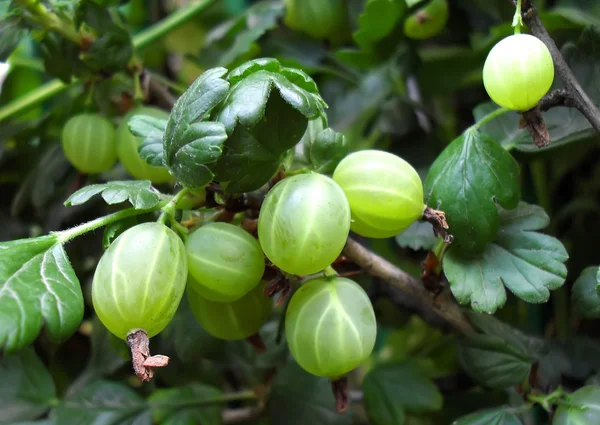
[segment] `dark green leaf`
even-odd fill
[[[522,423],[518,417],[518,416],[511,412],[509,407],[504,408],[497,408],[479,411],[460,418],[453,423],[453,425],[522,425]]]
[[[114,240],[122,233],[126,230],[138,224],[137,217],[129,217],[125,219],[112,223],[106,226],[104,231],[103,238],[103,249],[107,249]]]
[[[313,424],[318,425],[324,424],[331,425],[348,425],[352,423],[352,417],[350,413],[338,414],[335,410],[335,402],[328,379],[313,376],[303,370],[295,362],[290,362],[282,369],[278,373],[274,379],[269,406],[272,424],[299,425]]]
[[[387,36],[393,31],[401,17],[403,16],[406,10],[406,4],[405,0],[368,0],[366,4],[363,12],[359,17],[359,28],[353,35],[356,42],[361,49],[366,50],[370,49],[373,44]]]
[[[320,132],[309,147],[310,155],[310,159],[315,171],[324,174],[329,174],[333,172],[341,160],[347,155],[349,148],[344,135],[329,128]]]
[[[79,282],[60,243],[57,235],[50,235],[37,238],[18,240],[0,243],[0,318],[0,346],[10,353],[32,343],[44,325],[50,339],[54,341],[64,340],[73,334],[81,322],[83,315],[83,298]]]
[[[223,183],[227,182],[226,192],[237,193],[246,192],[258,189],[264,184],[277,172],[286,151],[292,148],[299,142],[307,127],[308,120],[295,109],[288,104],[277,94],[270,96],[263,116],[253,128],[249,130],[243,125],[237,125],[225,144],[226,151],[213,169],[218,180]]]
[[[15,422],[35,419],[48,410],[51,405],[55,400],[56,394],[55,386],[51,376],[43,364],[32,349],[25,349],[15,354],[0,359],[0,380],[2,387],[0,402],[0,424],[7,424]]]
[[[552,424],[555,425],[595,425],[600,423],[600,386],[586,386],[576,391],[570,395],[567,403],[559,406],[554,417]]]
[[[82,56],[82,60],[95,71],[101,71],[109,73],[113,73],[123,70],[129,62],[133,54],[133,46],[129,34],[126,30],[115,25],[101,35]]]
[[[91,199],[95,195],[100,194],[106,203],[110,205],[119,203],[129,201],[135,209],[150,209],[156,206],[160,201],[160,194],[151,186],[151,182],[146,180],[136,180],[134,181],[112,181],[107,183],[85,186],[74,193],[65,201],[64,205],[67,206],[79,205],[84,203]]]
[[[494,241],[500,225],[496,203],[507,209],[516,208],[520,199],[519,166],[512,156],[486,136],[475,130],[467,130],[441,153],[431,167],[425,182],[425,195],[428,206],[445,211],[451,233],[456,237],[452,247],[452,251],[460,251],[464,254],[471,254],[483,252],[489,242]]]
[[[79,46],[75,45],[72,41],[53,33],[48,33],[40,43],[40,49],[42,58],[44,62],[45,71],[49,74],[58,78],[67,83],[70,82],[73,76],[81,76],[85,69],[85,64],[79,59]]]
[[[600,318],[600,294],[598,291],[598,278],[600,271],[600,267],[594,266],[585,269],[576,281],[572,290],[572,305],[574,310],[583,317],[589,319]]]
[[[440,410],[442,406],[442,396],[429,378],[428,373],[415,361],[409,360],[402,363],[378,366],[371,370],[364,380],[363,387],[366,408],[371,422],[375,425],[400,425],[404,423],[405,412],[417,414]]]
[[[155,422],[164,425],[198,425],[196,424],[218,425],[222,423],[221,416],[221,410],[218,404],[206,405],[202,405],[203,401],[207,402],[211,400],[217,399],[222,395],[220,390],[214,387],[201,384],[193,384],[183,387],[168,389],[160,389],[154,392],[149,398],[149,402],[152,407],[152,415]]]
[[[144,138],[138,149],[141,158],[151,165],[156,166],[164,166],[164,154],[163,137],[167,124],[167,120],[152,117],[144,115],[136,115],[131,118],[128,123],[128,128],[133,135]]]
[[[148,403],[134,391],[128,387],[118,383],[99,380],[92,383],[63,400],[54,411],[57,424],[64,425],[151,425],[152,421]]]
[[[431,250],[435,245],[438,239],[438,238],[434,236],[433,230],[433,226],[427,222],[415,221],[412,225],[403,232],[396,236],[395,239],[398,245],[404,248],[410,248],[414,250]]]
[[[550,295],[550,291],[559,288],[565,281],[567,270],[564,264],[568,258],[568,254],[560,241],[550,236],[536,232],[549,224],[549,218],[541,207],[521,203],[516,210],[499,210],[500,229],[495,241],[487,246],[486,250],[479,257],[471,258],[462,257],[460,251],[452,249],[444,256],[444,271],[450,283],[451,290],[458,301],[463,304],[470,302],[473,310],[493,313],[506,302],[506,293],[505,286],[513,293],[527,302],[536,303],[546,302]]]
[[[8,12],[0,21],[0,61],[5,61],[12,53],[27,34],[27,29],[23,26],[24,22],[22,17],[20,14]]]

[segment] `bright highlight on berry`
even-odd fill
[[[357,151],[343,159],[334,172],[333,178],[341,187],[349,200],[352,217],[351,230],[362,236],[374,238],[385,238],[394,236],[402,232],[423,215],[424,206],[422,182],[418,174],[410,164],[398,156],[383,151],[371,150]]]
[[[487,57],[483,71],[483,80],[486,91],[493,101],[504,108],[520,111],[526,111],[535,107],[540,100],[551,88],[554,78],[554,65],[550,52],[543,42],[534,36],[523,34],[517,34],[508,37],[496,44]]]

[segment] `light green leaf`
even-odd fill
[[[167,123],[167,120],[145,115],[134,115],[129,121],[127,125],[131,133],[136,136],[144,138],[138,149],[141,158],[151,165],[156,166],[164,166],[164,153],[163,138]]]
[[[378,366],[371,370],[364,380],[363,387],[366,410],[373,425],[400,425],[404,423],[405,413],[418,414],[440,410],[442,406],[442,396],[430,379],[426,371],[422,369],[416,361],[410,360],[401,363]]]
[[[134,391],[125,385],[113,382],[99,380],[92,383],[62,401],[54,411],[57,424],[64,425],[151,425],[152,421],[148,403]]]
[[[600,267],[596,266],[585,268],[576,281],[572,290],[572,305],[574,310],[579,313],[582,317],[590,319],[596,318],[600,318],[600,294],[598,291],[598,278],[600,275]]]
[[[19,421],[33,420],[48,410],[55,400],[56,394],[55,386],[51,376],[46,368],[36,355],[33,350],[28,348],[10,356],[6,356],[0,360],[0,380],[2,387],[0,401],[0,424],[9,424]]]
[[[146,180],[133,180],[131,181],[113,181],[102,184],[96,184],[83,187],[74,193],[65,201],[64,205],[67,206],[81,205],[88,201],[95,195],[100,194],[106,203],[110,205],[129,201],[134,208],[143,210],[155,207],[160,201],[160,194],[151,186],[151,182]]]
[[[496,203],[507,209],[516,208],[520,199],[519,166],[512,156],[486,136],[475,130],[469,129],[447,147],[438,157],[429,170],[425,183],[425,197],[428,206],[445,212],[451,232],[455,239],[450,251],[460,251],[464,254],[471,255],[483,252],[489,242],[494,241],[500,225]]]
[[[37,238],[18,240],[0,243],[0,318],[0,346],[10,353],[32,343],[44,325],[50,339],[54,341],[64,340],[73,334],[81,322],[84,308],[80,284],[56,235],[50,235]]]
[[[348,154],[349,147],[344,135],[329,128],[327,128],[318,134],[308,147],[309,157],[315,171],[324,174],[329,174],[333,172],[341,160]]]
[[[586,386],[576,391],[569,396],[567,403],[559,406],[554,417],[552,424],[555,425],[597,425],[600,421],[600,386]]]
[[[462,257],[459,250],[452,249],[444,256],[444,271],[449,281],[452,292],[458,301],[463,304],[470,303],[473,310],[491,313],[503,306],[506,301],[506,288],[525,301],[532,303],[543,303],[549,299],[550,291],[562,286],[566,278],[567,270],[564,264],[568,258],[568,254],[560,241],[550,236],[536,232],[549,224],[549,218],[541,207],[521,203],[516,210],[499,210],[500,229],[494,242],[489,244],[480,256],[473,258]]]
[[[219,404],[206,405],[202,405],[203,401],[209,402],[211,400],[217,399],[222,395],[221,391],[217,388],[201,384],[192,384],[188,386],[168,389],[159,389],[152,394],[149,399],[149,403],[152,407],[152,414],[154,422],[164,425],[190,425],[203,424],[218,425],[222,423],[221,410]]]
[[[522,423],[518,417],[518,416],[511,412],[509,407],[504,408],[497,408],[479,411],[462,417],[455,421],[452,425],[522,425]]]

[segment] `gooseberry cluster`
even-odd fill
[[[257,226],[257,238],[239,226],[225,222],[206,222],[189,234],[182,235],[185,243],[176,232],[160,222],[139,224],[125,231],[109,246],[99,263],[93,281],[93,304],[100,319],[112,333],[132,344],[133,335],[151,337],[162,331],[171,320],[187,288],[187,299],[195,318],[209,334],[224,340],[238,340],[253,337],[269,318],[274,304],[266,294],[265,270],[267,264],[278,269],[281,276],[309,276],[292,297],[286,311],[285,332],[290,351],[299,365],[312,374],[338,380],[366,360],[374,347],[377,329],[374,310],[364,290],[354,281],[338,276],[330,266],[341,254],[351,229],[359,235],[376,238],[388,237],[401,232],[423,215],[423,188],[418,174],[405,160],[386,152],[370,150],[350,154],[339,163],[331,178],[314,172],[292,175],[272,186],[261,206]],[[158,362],[145,353],[142,360],[145,367],[156,366]]]
[[[118,159],[132,177],[142,180],[148,180],[156,184],[168,182],[173,178],[165,167],[154,166],[150,165],[139,156],[138,147],[142,142],[142,138],[132,135],[128,128],[127,124],[130,118],[135,115],[146,115],[156,118],[167,119],[169,115],[165,111],[151,107],[140,107],[129,112],[120,122],[116,130],[111,121],[101,115],[93,113],[84,113],[73,116],[67,122],[63,128],[61,141],[65,155],[74,168],[83,173],[90,174],[102,173],[110,170]]]

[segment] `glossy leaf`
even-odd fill
[[[64,340],[73,334],[81,322],[83,315],[83,298],[79,282],[70,264],[65,252],[56,235],[49,235],[41,237],[0,243],[0,321],[0,344],[6,351],[11,352],[31,344],[44,326],[50,339],[54,341]]]
[[[525,301],[532,303],[544,303],[550,298],[550,291],[563,286],[567,273],[565,263],[569,256],[560,241],[550,236],[536,232],[549,225],[549,218],[541,207],[521,203],[516,210],[499,210],[500,229],[494,242],[489,244],[481,255],[473,258],[463,257],[459,250],[452,249],[444,256],[444,271],[449,281],[452,292],[458,301],[463,304],[470,303],[472,308],[477,311],[492,313],[506,303],[506,288]]]
[[[451,233],[456,237],[451,249],[466,254],[482,253],[488,243],[494,240],[500,225],[500,219],[497,210],[496,203],[507,209],[516,208],[520,199],[519,166],[512,156],[486,136],[475,130],[467,130],[441,153],[431,167],[425,182],[425,195],[427,206],[445,211]]]
[[[18,421],[33,420],[48,410],[56,398],[56,390],[51,375],[32,349],[27,348],[13,355],[3,357],[0,361],[0,380],[2,384],[0,403],[0,424],[10,424]]]
[[[164,156],[163,137],[167,124],[167,120],[157,118],[145,115],[136,115],[131,118],[128,123],[128,128],[133,135],[144,138],[138,149],[141,158],[151,165],[156,166],[164,166]]]
[[[574,310],[583,317],[589,319],[600,318],[600,292],[597,290],[600,284],[598,280],[600,269],[598,266],[593,266],[585,269],[576,281],[572,290],[572,305]]]
[[[246,192],[260,188],[264,184],[276,173],[282,161],[284,153],[295,146],[299,142],[307,127],[308,122],[304,116],[285,102],[281,97],[275,93],[269,98],[263,118],[249,131],[244,125],[237,125],[225,144],[226,151],[213,169],[219,182],[227,182],[226,191],[231,193]]]
[[[341,160],[348,154],[349,147],[344,135],[329,128],[327,128],[317,135],[313,142],[309,145],[310,159],[315,171],[324,174],[328,174],[332,173]]]
[[[373,425],[395,425],[404,423],[405,413],[420,414],[440,410],[442,406],[442,396],[424,369],[421,368],[417,362],[410,360],[401,363],[378,366],[371,370],[364,380],[363,387],[366,410]]]
[[[400,247],[413,249],[414,250],[431,250],[437,242],[438,238],[434,236],[433,230],[433,226],[427,222],[415,221],[409,228],[395,237],[396,242]]]
[[[462,417],[456,420],[452,425],[522,425],[522,423],[518,417],[518,416],[511,412],[509,408],[498,408],[479,411]]]
[[[294,362],[290,362],[278,372],[273,382],[269,406],[272,424],[300,425],[313,424],[342,425],[348,425],[352,423],[352,416],[349,411],[344,414],[338,414],[335,410],[335,402],[328,379],[316,377],[303,370]]]
[[[364,50],[369,50],[373,44],[390,34],[406,11],[406,4],[405,0],[368,0],[362,13],[359,17],[359,29],[352,35],[359,47]]]
[[[156,206],[160,201],[160,194],[152,187],[150,182],[146,180],[135,180],[133,181],[112,181],[107,183],[85,186],[74,193],[65,201],[64,205],[67,206],[81,205],[88,201],[95,195],[100,194],[106,203],[110,205],[129,201],[135,209],[150,209]]]
[[[100,380],[95,381],[63,400],[54,411],[57,424],[66,425],[151,425],[151,414],[148,403],[139,395],[135,391],[124,385],[114,382]]]
[[[569,395],[568,402],[559,406],[553,420],[552,425],[594,425],[600,422],[600,386],[586,386]]]
[[[204,400],[208,401],[217,398],[221,396],[221,391],[217,388],[201,384],[192,384],[188,386],[168,389],[160,389],[154,392],[148,400],[150,405],[153,406],[152,414],[154,422],[163,425],[188,425],[203,424],[218,425],[222,423],[221,416],[221,409],[218,404],[206,405],[201,405]]]

